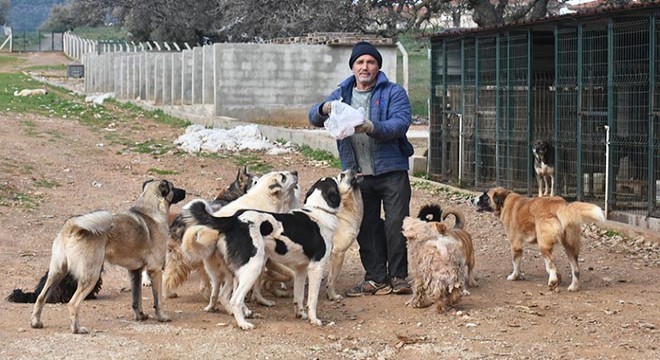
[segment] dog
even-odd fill
[[[48,303],[68,303],[77,289],[77,282],[70,273],[66,275],[56,288],[54,288],[49,296],[45,301]],[[46,272],[39,281],[33,292],[25,292],[21,289],[14,289],[12,293],[5,299],[9,302],[22,303],[34,303],[42,290],[46,282],[48,276],[48,272]],[[102,279],[99,275],[99,278],[91,292],[85,297],[85,300],[90,300],[95,299],[102,286]]]
[[[346,252],[357,239],[363,216],[363,202],[359,185],[363,178],[351,170],[347,170],[340,173],[337,180],[341,197],[341,204],[337,216],[337,229],[332,239],[332,249],[331,264],[326,285],[326,294],[328,299],[333,300],[341,300],[343,297],[335,291],[335,286],[336,280],[340,273],[342,268]]]
[[[48,90],[44,88],[40,88],[38,89],[23,89],[19,91],[14,91],[14,96],[27,97],[31,96],[46,95],[48,94]]]
[[[302,208],[283,213],[263,212],[272,216],[276,222],[281,223],[282,231],[271,238],[266,237],[265,250],[268,257],[295,270],[294,283],[294,303],[296,318],[309,319],[311,324],[321,326],[322,322],[317,316],[317,306],[321,283],[325,266],[330,259],[332,248],[332,240],[337,224],[337,215],[341,201],[337,178],[321,178],[311,186],[305,197],[305,201]],[[231,234],[224,234],[220,223],[224,218],[209,213],[203,203],[194,203],[186,212],[188,226],[208,226],[224,236],[217,237],[215,252],[219,254],[220,262],[226,264],[236,262],[236,256],[244,256],[248,250],[241,248],[231,251]],[[211,298],[212,303],[219,293],[219,271],[214,272],[207,266],[212,282],[213,292]],[[233,301],[227,299],[227,289],[231,287],[230,278],[225,277],[222,294],[222,304]],[[304,309],[305,279],[308,279],[307,313]],[[255,237],[243,239],[242,244],[255,243]],[[238,210],[234,215],[242,216],[247,210]],[[237,285],[234,281],[233,293],[237,291]],[[231,311],[237,311],[232,303]]]
[[[544,258],[546,269],[549,275],[548,286],[550,290],[555,290],[561,281],[561,277],[556,268],[552,252],[555,244],[560,242],[565,250],[571,267],[572,281],[567,290],[573,292],[579,290],[579,271],[578,258],[581,240],[580,225],[585,223],[606,221],[603,211],[599,206],[584,202],[568,202],[560,197],[544,197],[530,198],[500,187],[496,187],[485,192],[473,201],[478,211],[484,211],[493,212],[501,221],[509,238],[513,259],[513,272],[506,278],[511,281],[521,279],[520,263],[522,255],[522,248],[524,243],[537,243]]]
[[[223,234],[219,239],[216,251],[217,261],[216,266],[208,269],[213,284],[218,284],[220,275],[226,284],[232,284],[231,295],[228,294],[229,286],[225,287],[222,295],[221,300],[228,314],[233,315],[239,328],[246,330],[253,329],[255,325],[245,320],[245,316],[251,315],[244,302],[245,297],[248,292],[256,283],[266,263],[265,245],[267,241],[273,241],[273,236],[282,233],[281,225],[270,214],[253,211],[240,211],[229,217],[215,217],[211,220],[213,210],[209,203],[202,200],[195,200],[187,205],[187,210],[183,216],[183,221],[187,223],[200,224],[196,219],[204,219],[202,223],[212,225],[214,229]]]
[[[439,205],[434,204],[430,204],[422,207],[419,212],[418,219],[433,222],[445,221],[450,215],[454,215],[455,219],[453,228],[446,230],[443,234],[457,241],[462,251],[466,266],[466,273],[465,275],[467,287],[473,288],[479,286],[474,275],[474,267],[476,262],[472,237],[464,228],[466,224],[465,217],[461,210],[453,207],[442,211]],[[465,288],[463,295],[469,295],[469,292]]]
[[[168,244],[165,269],[163,275],[164,291],[164,297],[167,298],[179,296],[173,291],[184,282],[193,271],[198,271],[201,277],[201,288],[203,293],[210,293],[210,281],[204,270],[201,262],[194,266],[190,264],[182,253],[180,247],[183,235],[186,229],[185,224],[180,213],[178,213],[171,222],[170,229],[171,238]],[[259,177],[250,173],[246,165],[238,169],[236,177],[230,185],[220,191],[210,204],[214,212],[243,195],[252,187],[256,184]],[[145,278],[143,275],[143,286],[147,286],[151,284],[145,283]]]
[[[185,190],[176,188],[168,180],[149,180],[143,184],[141,194],[129,210],[118,214],[114,214],[101,210],[68,219],[54,241],[47,280],[34,305],[30,323],[33,328],[42,328],[41,314],[46,300],[68,271],[78,281],[77,289],[68,304],[71,330],[75,334],[83,334],[89,331],[79,325],[79,309],[82,301],[93,289],[100,275],[104,261],[124,267],[128,270],[131,281],[132,305],[135,320],[141,321],[149,318],[142,312],[142,305],[140,275],[143,268],[147,269],[153,283],[152,289],[155,313],[155,318],[162,323],[171,320],[162,313],[160,305],[161,275],[165,260],[166,246],[168,238],[168,214],[170,205],[181,201],[185,196]]]
[[[408,249],[408,259],[413,295],[406,305],[415,308],[425,308],[435,303],[437,312],[442,314],[461,300],[465,287],[465,258],[459,242],[447,235],[447,227],[444,223],[419,218],[423,214],[419,213],[418,218],[408,217],[404,218],[402,232],[407,241]]]
[[[272,212],[286,212],[293,208],[300,208],[298,176],[297,171],[273,171],[261,176],[253,187],[244,195],[213,213],[215,217],[230,216],[243,209],[249,209]],[[203,225],[192,225],[188,222],[182,238],[181,249],[187,259],[194,266],[203,263],[207,273],[212,269],[217,266],[218,260],[215,251],[221,233],[214,229]],[[274,302],[264,298],[260,291],[260,281],[253,289],[253,296],[258,303],[267,306],[274,306]],[[207,311],[214,311],[217,303],[218,288],[214,296],[213,285],[209,303],[203,310]],[[182,214],[189,210],[185,205]],[[286,268],[282,267],[281,271],[286,272]]]
[[[542,140],[535,140],[532,145],[532,150],[534,157],[534,167],[537,177],[539,196],[554,196],[555,178],[555,152],[554,147],[550,142]]]

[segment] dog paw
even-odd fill
[[[579,289],[579,285],[575,284],[571,284],[568,288],[568,291],[571,292],[577,292]]]
[[[142,312],[136,312],[134,315],[134,320],[137,321],[143,321],[148,319],[148,316]]]
[[[259,299],[258,297],[257,299],[255,299],[257,303],[263,306],[270,307],[272,307],[277,304],[276,303],[275,301],[268,300],[264,298]]]
[[[332,294],[328,293],[327,296],[328,300],[334,301],[338,301],[343,300],[343,296],[339,294],[335,293]]]
[[[510,274],[507,278],[508,281],[515,281],[523,279],[522,275],[520,274]]]
[[[205,307],[204,306],[203,311],[208,312],[217,312],[217,308],[216,310],[215,306],[209,305]]]
[[[90,332],[84,327],[76,327],[78,328],[73,328],[72,331],[73,334],[87,334]]]
[[[156,320],[159,322],[170,322],[172,321],[171,318],[165,315],[161,314],[157,314],[156,316]]]
[[[470,296],[471,294],[467,289],[463,289],[465,290],[462,290],[462,296]]]
[[[318,326],[322,326],[322,321],[319,319],[310,319],[310,323],[313,325]]]
[[[252,324],[246,321],[244,321],[242,322],[237,324],[240,329],[245,330],[250,330],[254,329],[255,326]]]
[[[39,329],[43,328],[43,324],[40,320],[34,319],[32,319],[30,323],[30,325],[32,328]]]

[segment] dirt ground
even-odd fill
[[[259,316],[253,321],[257,328],[248,332],[237,329],[228,314],[202,312],[207,300],[200,295],[196,276],[178,290],[180,297],[166,300],[165,310],[174,320],[170,323],[132,321],[126,272],[121,268],[106,265],[99,299],[83,302],[81,324],[92,330],[87,336],[70,334],[66,304],[46,304],[43,315],[44,329],[33,329],[28,325],[32,304],[0,303],[0,359],[87,359],[92,358],[133,359],[433,359],[660,359],[660,271],[660,247],[656,235],[615,226],[584,226],[583,250],[580,257],[582,288],[577,294],[566,291],[571,272],[562,249],[557,248],[558,267],[565,278],[559,291],[549,291],[542,258],[534,246],[528,246],[523,256],[524,281],[510,282],[505,279],[511,270],[509,247],[502,227],[492,214],[476,213],[465,195],[421,182],[414,183],[411,214],[427,203],[439,203],[442,207],[457,206],[466,214],[467,228],[474,238],[479,286],[460,302],[458,309],[447,314],[437,314],[434,307],[416,310],[403,305],[409,296],[394,295],[353,298],[332,302],[322,297],[317,311],[325,326],[316,327],[295,318],[291,298],[273,298],[277,303],[272,309],[249,303]],[[124,145],[107,143],[105,133],[68,119],[9,113],[0,107],[0,255],[2,278],[0,293],[5,298],[16,286],[31,291],[48,266],[52,241],[67,217],[101,208],[119,212],[131,206],[144,180],[154,176],[150,169],[168,169],[177,173],[165,176],[190,193],[186,201],[196,197],[210,198],[232,181],[238,167],[233,156],[216,158],[174,153],[157,156],[126,151]],[[315,163],[298,154],[271,156],[257,154],[275,169],[298,170],[304,192],[318,177],[336,174],[339,170]],[[136,142],[154,139],[173,141],[184,130],[145,121],[130,125],[119,124],[113,129],[118,135]],[[356,246],[352,247],[338,285],[344,291],[361,280],[363,273]],[[67,61],[56,55],[44,56],[26,55],[30,64]],[[145,290],[143,299],[147,312],[151,313],[151,292]]]

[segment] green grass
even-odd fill
[[[258,174],[264,174],[273,170],[272,166],[260,158],[257,153],[244,153],[240,154],[237,153],[226,156],[231,159],[239,166],[248,166],[250,171]]]
[[[40,179],[42,180],[36,180],[34,181],[34,185],[37,187],[46,188],[50,189],[51,188],[59,187],[62,185],[55,181],[51,181],[44,179]]]
[[[31,66],[27,68],[27,70],[36,71],[65,71],[67,68],[67,66],[62,64],[63,65],[47,65]]]
[[[171,170],[164,170],[155,168],[151,168],[147,170],[149,171],[148,172],[153,174],[156,175],[162,176],[171,175],[178,175],[179,173],[175,171]]]
[[[341,164],[340,160],[327,151],[318,149],[314,149],[306,145],[302,145],[299,150],[302,155],[312,160],[318,161],[322,161],[335,168],[341,169]]]
[[[23,62],[24,62],[24,60],[15,56],[6,55],[2,54],[4,55],[0,55],[0,66],[15,65],[17,65]]]
[[[428,45],[426,41],[416,39],[411,36],[402,36],[399,40],[403,45],[408,55],[409,96],[412,108],[412,114],[416,116],[428,117],[428,104],[430,77],[430,63],[428,57]],[[397,82],[403,85],[403,56],[397,51]]]

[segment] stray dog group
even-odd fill
[[[42,95],[46,95],[48,94],[48,90],[44,88],[40,88],[36,89],[23,89],[19,91],[14,91],[14,96],[21,97],[37,96]]]
[[[152,180],[144,183],[141,194],[129,210],[116,214],[101,210],[68,219],[54,241],[47,280],[34,305],[30,325],[34,328],[42,328],[41,314],[46,300],[62,279],[69,273],[77,280],[77,288],[69,303],[70,326],[73,333],[87,333],[87,330],[79,325],[79,309],[82,301],[94,288],[100,276],[104,261],[124,267],[128,270],[131,281],[132,305],[135,320],[144,320],[148,317],[142,312],[141,283],[141,270],[146,269],[154,285],[152,286],[155,314],[155,318],[162,322],[171,320],[162,313],[159,300],[166,249],[169,232],[167,219],[170,205],[181,201],[185,196],[185,190],[176,188],[168,180]]]
[[[214,253],[206,257],[205,265],[212,280],[212,294],[209,306],[214,307],[217,295],[229,314],[233,314],[240,328],[251,329],[253,325],[245,321],[243,317],[251,314],[243,302],[248,290],[258,284],[257,280],[261,272],[254,269],[261,269],[265,263],[266,257],[294,269],[294,294],[293,299],[296,317],[309,320],[314,325],[323,325],[317,314],[317,305],[321,283],[325,266],[331,256],[332,240],[337,224],[337,213],[340,207],[341,197],[337,178],[322,178],[312,185],[306,195],[302,208],[283,213],[238,210],[230,217],[217,217],[209,213],[209,207],[201,201],[194,203],[182,212],[189,228],[204,226],[216,231]],[[261,230],[260,235],[248,228],[228,227],[225,222],[236,222],[253,213],[271,216],[268,224],[280,224],[281,229],[267,231]],[[307,313],[304,304],[305,280],[308,278]],[[217,288],[222,277],[224,279],[221,293]],[[343,177],[349,184],[352,179]],[[215,259],[215,264],[210,263],[210,259]],[[265,247],[265,254],[261,251]],[[227,297],[231,293],[231,300]]]
[[[552,291],[560,284],[561,278],[557,270],[552,252],[555,244],[560,243],[565,249],[571,267],[572,279],[568,291],[579,291],[579,269],[578,260],[581,238],[581,232],[580,225],[585,223],[605,221],[605,215],[599,206],[584,202],[568,202],[560,197],[544,197],[530,198],[500,187],[496,187],[485,192],[473,201],[478,211],[484,211],[493,212],[501,221],[509,238],[513,259],[513,272],[508,276],[507,280],[517,280],[521,278],[520,265],[524,243],[537,243],[545,261],[546,269],[549,275],[548,286]]]

